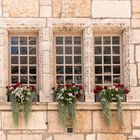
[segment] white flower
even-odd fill
[[[72,93],[68,93],[69,96],[73,96],[73,94]]]
[[[31,92],[27,92],[27,95],[31,95]]]

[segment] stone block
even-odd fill
[[[138,63],[137,66],[137,70],[138,76],[137,74],[139,80],[140,78],[140,63]]]
[[[44,28],[43,31],[43,40],[49,41],[50,35],[49,37],[50,29],[48,28]]]
[[[91,127],[92,123],[91,119],[92,119],[91,115],[91,111],[77,111],[77,113],[76,120],[77,118],[76,123],[76,127],[75,131],[78,132],[91,132]]]
[[[49,51],[50,49],[50,42],[48,41],[43,41],[42,43],[43,47],[42,45],[42,50]]]
[[[6,136],[3,131],[0,131],[0,140],[6,140]]]
[[[133,13],[137,13],[140,12],[140,0],[132,0],[132,11]]]
[[[140,138],[140,129],[133,129],[132,132],[133,137],[134,137],[138,138],[136,140],[139,138]]]
[[[52,4],[52,0],[40,0],[40,5],[51,5]]]
[[[129,45],[129,59],[130,63],[134,63],[135,62],[134,58],[135,58],[134,54],[135,55],[134,49],[134,45]]]
[[[63,2],[60,1],[62,0],[53,0],[53,17],[90,17],[91,13],[91,1],[89,0],[77,0],[79,1],[73,0],[63,0]]]
[[[13,0],[3,0],[3,10],[4,12],[8,12],[10,17],[38,17],[39,5],[39,0],[32,0],[34,1],[28,0],[14,0],[14,3]]]
[[[47,116],[46,118],[46,112],[42,111],[43,112],[39,111],[37,112],[32,112],[30,115],[30,116],[27,126],[25,125],[24,118],[23,114],[21,114],[20,119],[20,123],[18,127],[16,129],[27,129],[25,130],[32,129],[38,129],[42,130],[40,129],[44,130],[44,129],[46,130],[47,129],[46,120]],[[13,123],[12,112],[2,112],[2,129],[15,129],[15,128],[14,124]]]
[[[94,134],[89,134],[86,136],[86,140],[96,140],[96,135]]]
[[[138,29],[132,29],[134,30],[130,30],[130,35],[129,33],[130,38],[130,42],[131,44],[135,44],[140,43],[140,39],[139,34],[140,36],[140,30]]]
[[[94,112],[93,113],[93,132],[114,132],[119,133],[117,132],[126,133],[131,133],[131,121],[130,112],[128,111],[124,111],[124,125],[125,125],[123,129],[121,129],[117,118],[117,113],[116,111],[112,111],[112,127],[108,128],[105,122],[101,111],[96,112],[98,111]]]
[[[49,63],[45,65],[43,65],[43,74],[47,74],[51,72],[50,71]]]
[[[137,71],[136,64],[130,64],[130,86],[137,86]]]
[[[139,127],[140,125],[140,121],[139,117],[140,115],[140,111],[133,111],[132,114],[132,125],[135,127]]]
[[[80,134],[74,134],[70,135],[54,135],[54,140],[84,140],[84,135]]]
[[[40,17],[51,17],[52,15],[52,6],[40,6]]]
[[[47,137],[46,140],[53,140],[53,137],[51,136],[49,137]]]
[[[140,27],[140,19],[137,18],[140,18],[140,13],[139,15],[135,15],[135,18],[137,19],[131,19],[132,27],[138,27],[136,28]]]
[[[64,132],[64,131],[60,123],[59,115],[57,111],[48,111],[48,123],[49,121],[48,128],[48,132],[51,133],[60,133]],[[58,136],[55,136],[59,138],[59,134]],[[57,140],[59,139],[54,138]],[[61,135],[60,136],[62,139]]]
[[[49,63],[49,51],[43,51],[43,65],[48,65]],[[48,44],[43,44],[46,45]]]
[[[7,140],[42,140],[42,135],[40,134],[19,134],[13,135],[15,134],[10,134],[7,136]]]
[[[136,62],[140,62],[140,54],[139,56],[140,49],[140,45],[136,45],[135,48],[135,56]]]
[[[97,136],[97,140],[127,140],[127,136],[126,136],[122,134],[98,134]]]
[[[110,1],[106,0],[98,1],[97,0],[95,1],[93,0],[92,3],[92,17],[95,18],[101,18],[105,17],[105,18],[109,17],[116,18],[130,18],[131,16],[131,6],[130,1],[120,1],[116,0]]]

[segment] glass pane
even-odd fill
[[[36,83],[37,77],[38,76],[30,76],[29,79],[29,83],[32,84],[36,84],[37,82]]]
[[[111,47],[109,46],[104,46],[104,54],[111,54]]]
[[[29,37],[29,45],[36,45],[36,37]]]
[[[27,74],[27,66],[21,66],[20,69],[20,73],[23,74]]]
[[[102,64],[102,56],[95,56],[95,64]]]
[[[81,37],[74,37],[74,44],[77,45],[81,44]]]
[[[113,66],[113,74],[120,74],[120,66]]]
[[[77,74],[81,74],[82,72],[82,67],[80,66],[75,66],[74,69],[74,73]]]
[[[29,64],[36,64],[36,57],[34,56],[30,56],[29,59]]]
[[[74,54],[81,54],[81,47],[76,47],[75,45],[74,50]]]
[[[18,37],[11,37],[11,45],[18,45]]]
[[[56,66],[56,74],[64,74],[64,67],[62,66]]]
[[[102,37],[100,36],[98,36],[94,38],[95,40],[94,39],[94,44],[102,44]]]
[[[18,64],[18,56],[11,56],[11,64]]]
[[[104,76],[104,83],[107,84],[111,84],[111,76]]]
[[[56,54],[63,54],[63,47],[56,47]]]
[[[120,47],[118,46],[113,46],[113,54],[120,54]]]
[[[27,64],[27,56],[20,56],[20,64]]]
[[[63,84],[64,82],[64,76],[57,76],[56,79],[57,83]]]
[[[72,64],[72,57],[70,56],[66,56],[65,59],[65,64]]]
[[[59,44],[63,44],[63,37],[56,37],[56,44],[58,45]]]
[[[66,66],[65,69],[65,73],[68,74],[72,74],[73,73],[72,66]]]
[[[36,54],[36,47],[29,47],[29,54]]]
[[[66,80],[65,78],[66,82],[67,83],[72,83],[73,81],[73,77],[71,76],[66,76]]]
[[[104,64],[111,64],[111,56],[104,56]]]
[[[112,39],[112,44],[120,44],[120,37],[118,36],[113,36]]]
[[[95,83],[98,84],[102,84],[102,76],[95,76]]]
[[[29,66],[29,74],[36,74],[36,66]]]
[[[11,47],[11,54],[18,54],[18,47]]]
[[[27,45],[27,37],[20,37],[20,45]]]
[[[95,74],[102,74],[102,66],[95,66]]]
[[[113,83],[120,83],[121,82],[120,77],[121,76],[113,76]]]
[[[63,60],[63,56],[56,56],[56,64],[63,64],[64,63]]]
[[[28,80],[27,76],[21,76],[20,79],[20,83],[27,84],[28,84]]]
[[[77,84],[82,84],[82,76],[75,76],[74,78],[74,82]]]
[[[11,76],[11,82],[12,84],[20,82],[18,80],[18,76]]]
[[[74,56],[74,64],[81,64],[81,56]]]
[[[18,74],[18,70],[19,72],[18,67],[18,66],[11,66],[11,74]]]
[[[65,54],[72,54],[72,47],[65,47]]]
[[[111,72],[111,66],[104,66],[104,73],[106,74],[110,74]]]
[[[111,38],[107,36],[104,36],[103,39],[103,43],[106,44],[111,44]]]
[[[120,56],[113,56],[113,64],[120,64]]]
[[[20,54],[27,54],[27,47],[20,47]]]
[[[100,46],[96,46],[95,49],[95,54],[102,54],[102,47]]]
[[[72,37],[65,37],[65,44],[67,45],[71,45],[72,43]]]

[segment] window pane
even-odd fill
[[[11,74],[18,74],[19,68],[18,70],[18,66],[11,66]]]
[[[56,74],[64,74],[64,67],[62,66],[56,66]]]
[[[95,74],[102,74],[102,66],[95,66]]]
[[[82,67],[80,66],[75,66],[74,69],[74,73],[77,74],[81,74],[82,72]]]
[[[63,64],[64,63],[63,60],[63,56],[56,56],[56,64]]]
[[[120,47],[118,46],[113,46],[113,54],[120,54]]]
[[[36,47],[29,47],[29,54],[36,54]]]
[[[121,79],[120,81],[120,76],[113,76],[113,83],[120,83]]]
[[[80,45],[81,43],[81,37],[74,37],[74,44],[76,45]]]
[[[94,44],[102,44],[102,37],[98,36],[100,37],[96,36],[98,37],[95,37]]]
[[[12,84],[20,82],[18,80],[18,76],[11,76],[11,82]]]
[[[107,84],[111,84],[111,76],[104,76],[104,83]]]
[[[74,56],[74,64],[81,64],[81,56]]]
[[[32,84],[36,84],[37,82],[36,83],[37,77],[38,76],[30,76],[29,79],[29,83]]]
[[[112,44],[120,44],[120,37],[118,36],[113,36],[112,39]]]
[[[95,49],[95,54],[102,54],[102,47],[100,46],[96,46]]]
[[[104,56],[104,64],[111,64],[111,56]]]
[[[72,43],[72,37],[65,37],[65,44],[67,45],[71,45]]]
[[[110,73],[111,73],[111,66],[104,66],[104,72],[105,74]]]
[[[18,54],[18,47],[11,47],[11,54]]]
[[[104,38],[103,36],[103,43],[106,44],[111,44],[111,37],[109,37],[105,36]]]
[[[20,37],[20,45],[27,45],[27,37]]]
[[[11,64],[18,64],[18,56],[11,56]]]
[[[36,64],[36,57],[34,56],[30,56],[29,59],[29,64]]]
[[[18,37],[11,37],[11,45],[18,45]]]
[[[102,56],[95,56],[95,64],[102,64]]]
[[[109,46],[104,46],[104,54],[111,54],[111,47]]]
[[[72,54],[72,47],[65,47],[65,54]]]
[[[120,66],[113,66],[113,74],[120,74]]]
[[[63,84],[64,82],[64,76],[57,76],[56,79],[57,83]]]
[[[20,73],[23,74],[27,74],[27,66],[21,66],[20,69]]]
[[[74,82],[77,84],[82,84],[82,76],[75,76],[74,78]]]
[[[63,47],[56,47],[56,54],[63,54]]]
[[[63,37],[56,37],[56,43],[57,45],[62,44],[63,44]]]
[[[73,77],[71,76],[66,76],[66,80],[65,78],[66,82],[67,83],[72,83],[73,81]]]
[[[68,74],[72,74],[73,73],[72,68],[72,66],[66,66],[65,69],[65,73]]]
[[[76,47],[75,45],[74,50],[74,54],[81,54],[81,47]]]
[[[102,84],[102,76],[95,76],[95,83],[98,84]]]
[[[70,56],[66,56],[65,59],[65,64],[72,64],[72,57]]]
[[[20,54],[27,54],[27,47],[20,47]]]
[[[29,74],[36,74],[36,66],[29,66]]]
[[[29,45],[36,45],[36,37],[29,37]]]
[[[28,82],[28,77],[26,76],[21,76],[20,78],[20,82],[24,84],[27,84]]]
[[[20,56],[20,64],[27,64],[27,56]]]
[[[120,64],[120,56],[113,56],[113,64]]]

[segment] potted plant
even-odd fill
[[[16,126],[18,126],[19,122],[19,120],[20,110],[24,112],[24,117],[26,125],[27,124],[29,117],[30,111],[31,113],[32,102],[34,98],[36,95],[34,86],[27,86],[20,84],[22,83],[17,83],[17,84],[5,87],[7,88],[7,95],[11,103],[11,108],[13,117],[13,121]]]
[[[103,116],[106,123],[109,127],[112,125],[112,117],[110,105],[111,102],[117,102],[117,112],[118,120],[120,124],[121,128],[122,127],[124,126],[123,115],[122,101],[124,101],[127,94],[128,94],[129,90],[122,84],[116,84],[112,87],[108,86],[105,86],[104,88],[101,86],[96,86],[94,90],[94,95],[95,93],[96,98],[100,103],[100,105],[102,109]]]
[[[65,128],[69,126],[70,127],[74,127],[76,119],[76,103],[77,99],[81,97],[82,95],[82,91],[83,87],[81,85],[77,85],[74,83],[70,83],[72,84],[60,85],[60,84],[55,88],[57,89],[53,88],[54,92],[54,100],[58,102],[58,106],[60,119],[62,126]]]

